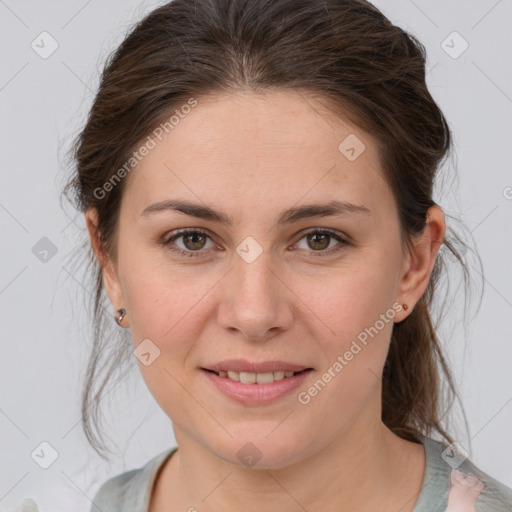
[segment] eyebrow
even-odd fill
[[[293,207],[283,211],[279,216],[277,224],[289,224],[301,220],[321,216],[346,216],[352,214],[362,214],[371,215],[372,213],[366,206],[353,204],[348,202],[332,201],[325,204],[309,204],[298,207]],[[146,217],[152,214],[165,211],[177,211],[193,217],[216,222],[229,226],[233,226],[233,218],[222,212],[205,205],[182,200],[166,200],[149,205],[142,211],[141,216]]]

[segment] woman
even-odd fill
[[[470,511],[512,510],[512,490],[481,471],[442,426],[442,375],[452,393],[456,392],[431,319],[431,309],[442,270],[441,245],[461,259],[447,235],[444,212],[432,199],[434,178],[451,145],[450,129],[425,84],[425,48],[366,1],[354,0],[176,0],[153,11],[128,35],[106,66],[88,121],[74,146],[78,172],[69,185],[84,212],[96,264],[96,336],[83,400],[84,427],[92,446],[101,447],[90,425],[98,394],[93,393],[102,358],[110,359],[113,370],[128,352],[122,345],[109,357],[103,333],[101,293],[106,290],[117,323],[130,334],[139,367],[148,388],[172,422],[178,446],[150,460],[143,468],[118,475],[104,483],[92,500],[91,511],[245,510]]]

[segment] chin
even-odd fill
[[[216,442],[213,451],[218,457],[232,464],[249,469],[262,470],[275,470],[284,468],[299,461],[302,458],[298,452],[304,449],[304,442],[289,436],[283,435],[279,435],[275,432],[266,437],[267,429],[264,429],[265,434],[259,433],[259,435],[241,435],[231,438],[221,445]]]

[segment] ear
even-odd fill
[[[398,323],[405,319],[419,300],[427,288],[435,262],[436,256],[443,242],[446,228],[444,214],[442,210],[438,205],[434,205],[427,210],[426,220],[426,224],[422,232],[418,236],[413,239],[413,247],[409,252],[404,263],[403,270],[399,284],[398,296],[401,304],[405,303],[408,307],[407,311],[403,310],[397,313],[395,322]]]
[[[125,303],[115,264],[104,250],[101,244],[100,232],[98,228],[98,214],[96,209],[92,207],[86,210],[85,216],[86,224],[89,234],[94,252],[98,261],[102,268],[103,284],[115,311],[114,316],[118,316],[117,310],[124,306]],[[125,316],[123,323],[123,327],[127,327],[127,317]]]

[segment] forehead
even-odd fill
[[[334,115],[320,102],[308,95],[294,91],[274,91],[263,94],[239,93],[196,97],[197,105],[174,119],[179,121],[159,139],[153,137],[155,145],[130,173],[124,194],[130,196],[130,204],[140,212],[151,201],[165,200],[174,197],[197,199],[220,205],[232,204],[234,210],[244,207],[269,207],[274,203],[297,203],[303,198],[309,202],[321,199],[345,199],[366,204],[390,198],[381,170],[377,142],[372,136],[346,119]]]

